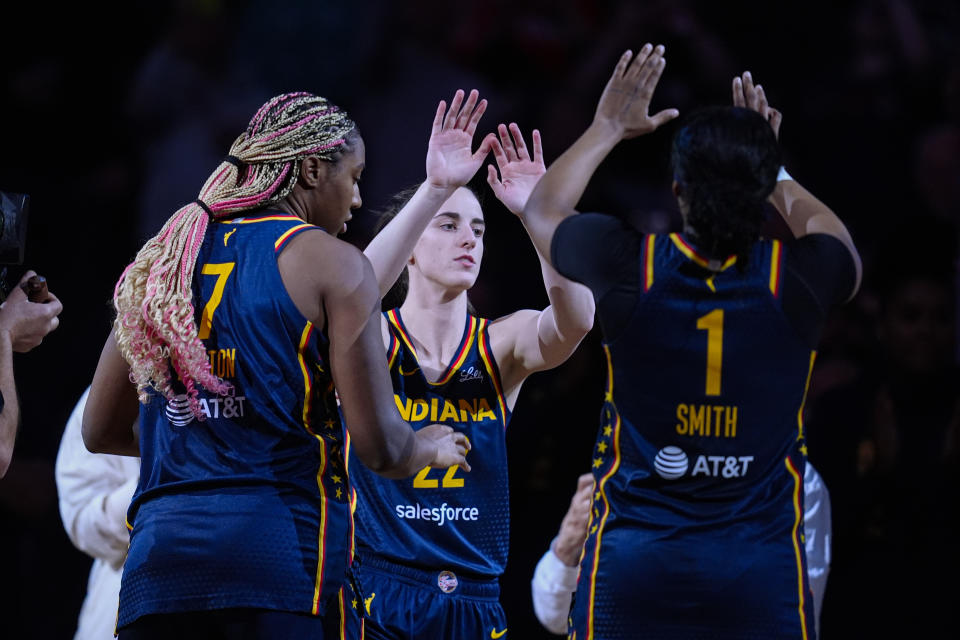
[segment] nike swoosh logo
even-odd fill
[[[402,365],[398,367],[399,373],[404,376],[408,376],[413,374],[420,370],[417,366],[411,371],[404,371]]]
[[[491,629],[490,638],[495,639],[497,639],[503,636],[507,632],[507,628],[505,628],[501,631],[496,631],[495,627]]]

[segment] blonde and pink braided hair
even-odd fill
[[[114,291],[115,320],[113,328],[118,346],[128,365],[141,402],[149,400],[148,386],[172,400],[175,396],[171,378],[175,374],[186,387],[189,404],[195,416],[204,419],[197,400],[198,385],[223,396],[232,392],[232,385],[213,374],[203,344],[199,339],[192,299],[192,284],[196,262],[209,222],[277,203],[293,190],[299,174],[300,160],[308,156],[317,156],[334,163],[349,146],[348,138],[356,128],[345,112],[321,97],[302,92],[279,95],[268,101],[255,113],[246,131],[233,142],[228,155],[204,184],[197,200],[176,211],[156,236],[147,241],[120,277]]]

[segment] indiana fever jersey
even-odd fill
[[[328,365],[328,339],[299,312],[285,290],[276,259],[294,235],[318,229],[289,214],[270,213],[209,225],[196,264],[193,292],[198,330],[214,373],[234,386],[234,394],[222,397],[200,390],[199,403],[206,420],[195,420],[182,395],[170,403],[156,393],[141,411],[142,476],[127,517],[133,529],[122,584],[119,627],[145,614],[240,607],[273,609],[323,615],[325,601],[341,587],[351,540],[351,518],[343,454],[344,437]]]
[[[605,346],[609,372],[601,425],[591,459],[597,486],[573,615],[576,639],[650,637],[812,638],[813,622],[802,536],[804,446],[803,407],[815,355],[782,308],[781,291],[785,249],[778,240],[757,242],[743,272],[731,256],[715,274],[681,234],[643,236],[639,259],[640,285],[629,326]],[[710,620],[698,633],[697,620]],[[623,616],[627,604],[635,614]]]
[[[376,476],[351,456],[351,482],[357,491],[356,538],[361,558],[368,554],[411,567],[428,570],[445,568],[466,576],[497,578],[505,568],[509,541],[509,505],[505,429],[510,417],[502,390],[499,373],[490,348],[487,320],[468,315],[458,352],[437,382],[428,381],[419,366],[417,354],[397,308],[386,313],[390,328],[388,359],[397,408],[415,430],[432,423],[443,423],[466,435],[472,447],[467,458],[473,470],[466,474],[456,466],[445,470],[425,468],[412,478],[393,480]]]

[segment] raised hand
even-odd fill
[[[622,139],[632,138],[651,132],[680,114],[676,109],[667,109],[660,111],[652,116],[648,113],[653,94],[665,67],[664,49],[663,45],[653,46],[647,42],[635,56],[628,50],[620,58],[602,94],[593,121],[607,123],[616,130]]]
[[[595,484],[592,474],[582,474],[578,479],[577,490],[571,499],[569,508],[563,519],[557,536],[553,543],[552,547],[555,554],[566,566],[577,566],[581,550],[586,539]]]
[[[734,77],[732,82],[733,106],[748,108],[761,114],[769,123],[777,138],[779,135],[779,130],[782,120],[782,113],[769,105],[762,86],[758,84],[754,85],[751,73],[746,70],[741,76]]]
[[[501,123],[498,127],[499,139],[492,139],[492,149],[499,173],[493,165],[488,165],[488,173],[487,180],[496,197],[514,214],[520,214],[536,184],[546,171],[544,162],[541,138],[538,129],[532,132],[533,150],[532,157],[527,148],[518,125],[511,123],[509,128]]]
[[[457,89],[448,109],[445,102],[441,101],[438,106],[431,132],[426,160],[427,182],[436,187],[458,187],[467,183],[478,170],[490,148],[490,144],[496,137],[492,134],[487,135],[476,152],[471,152],[473,137],[480,119],[487,107],[487,100],[478,100],[478,91],[472,90],[464,103],[464,92]]]
[[[472,468],[466,461],[466,455],[471,447],[468,440],[464,434],[455,430],[451,427],[439,424],[432,424],[424,427],[416,432],[417,437],[426,439],[434,444],[437,448],[437,454],[428,466],[445,469],[454,466],[459,466],[465,471],[469,472]]]

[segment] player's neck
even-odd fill
[[[421,361],[428,359],[436,363],[447,364],[457,351],[462,337],[467,310],[467,300],[465,292],[452,297],[441,296],[436,293],[411,288],[404,303],[399,309],[404,323],[415,344]]]

